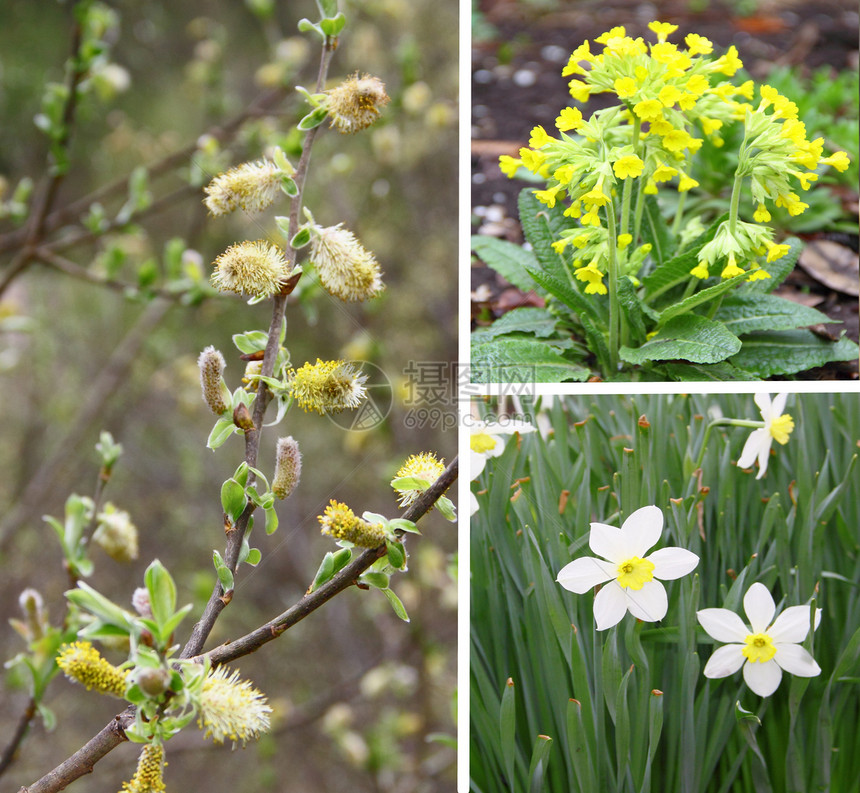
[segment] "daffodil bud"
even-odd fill
[[[277,498],[282,500],[287,498],[294,491],[300,480],[301,472],[301,456],[298,443],[292,436],[279,439],[277,443],[275,471],[272,483],[272,491]]]
[[[328,92],[327,104],[332,126],[337,128],[341,133],[355,133],[372,125],[379,114],[379,109],[390,101],[385,89],[384,83],[377,78],[366,74],[360,77],[357,73]]]

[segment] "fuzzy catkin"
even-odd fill
[[[226,365],[223,355],[213,346],[208,346],[199,356],[198,361],[203,399],[215,415],[221,415],[229,409],[225,400],[222,385],[222,378]]]
[[[300,480],[301,472],[301,457],[298,442],[290,436],[277,441],[275,471],[272,484],[272,491],[278,499],[284,500],[294,491]]]

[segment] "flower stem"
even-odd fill
[[[687,192],[680,192],[675,216],[672,227],[672,234],[675,238],[679,235],[682,224],[683,215],[685,202],[686,202]]]
[[[622,201],[620,225],[620,234],[624,234],[628,233],[630,208],[630,200],[632,189],[633,178],[627,178],[624,185]],[[638,156],[639,148],[639,137],[641,125],[641,121],[638,117],[634,115],[634,122],[632,130],[632,143],[635,155]]]
[[[693,467],[693,471],[700,470],[710,435],[714,427],[719,426],[736,426],[756,429],[766,427],[765,422],[761,421],[747,420],[728,418],[719,418],[710,422],[706,428],[698,457]]]
[[[617,252],[616,220],[615,215],[615,202],[613,198],[605,207],[607,223],[609,255],[608,267],[609,281],[609,349],[611,374],[615,374],[617,369],[619,342],[619,330],[622,320],[619,308],[618,297],[619,268]]]

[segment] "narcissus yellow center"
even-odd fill
[[[742,650],[742,654],[751,662],[758,662],[763,663],[772,659],[776,653],[776,649],[770,636],[764,633],[748,634],[745,639],[745,646]]]
[[[470,442],[470,447],[471,451],[481,454],[484,454],[491,450],[495,449],[497,443],[497,439],[487,433],[476,433],[471,435]]]
[[[617,581],[620,586],[624,588],[630,588],[634,590],[638,590],[642,588],[644,584],[652,580],[655,566],[651,561],[637,557],[633,557],[620,563],[617,568],[618,572]]]
[[[794,428],[794,423],[792,417],[788,414],[784,414],[771,421],[769,428],[770,433],[777,442],[783,445],[787,443],[790,435]]]

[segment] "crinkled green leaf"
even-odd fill
[[[773,376],[795,374],[830,362],[857,359],[860,352],[856,343],[844,337],[835,342],[824,339],[807,330],[793,330],[789,331],[761,332],[747,335],[743,339],[743,346],[730,362],[734,365],[755,373],[757,377],[764,378]]]
[[[525,267],[537,268],[538,264],[534,253],[507,241],[483,235],[474,235],[471,239],[472,251],[489,267],[501,275],[510,283],[526,293],[533,290],[540,291],[526,273]]]
[[[584,381],[591,375],[590,370],[578,364],[569,361],[547,344],[535,341],[516,339],[500,339],[490,343],[473,347],[471,355],[472,381],[476,383],[503,382],[509,383],[524,382],[545,383],[543,382]]]
[[[711,286],[696,292],[684,299],[673,303],[667,307],[661,312],[658,326],[665,324],[673,318],[689,312],[693,309],[722,295],[746,281],[747,274],[743,273],[728,279],[722,280]]]
[[[556,334],[557,330],[558,319],[546,309],[533,307],[524,307],[514,309],[506,313],[490,326],[481,328],[473,332],[472,337],[473,343],[487,343],[502,335],[519,333],[532,335],[538,338],[548,338]]]
[[[742,343],[720,323],[692,314],[686,314],[670,320],[655,336],[638,348],[620,347],[620,357],[629,363],[641,364],[647,361],[656,361],[681,359],[696,363],[716,363],[727,359],[739,351]]]
[[[549,293],[558,299],[579,316],[588,316],[599,322],[604,322],[604,313],[601,309],[601,303],[597,297],[585,295],[566,278],[560,278],[545,271],[529,268],[529,275]]]
[[[738,293],[726,298],[714,316],[715,320],[723,322],[730,331],[739,336],[757,331],[771,331],[788,330],[831,321],[826,315],[810,307],[766,293]]]

